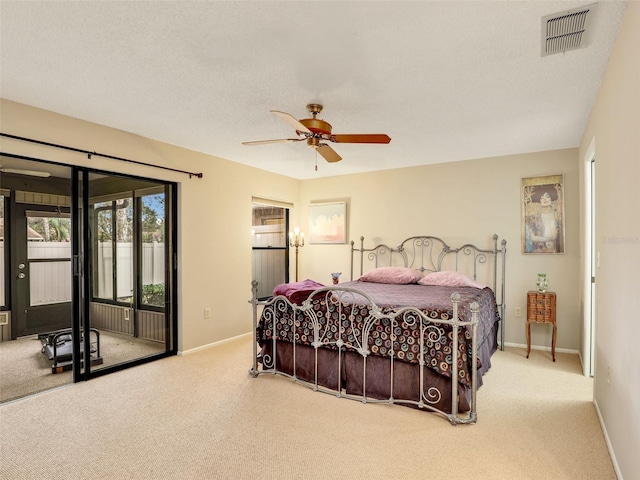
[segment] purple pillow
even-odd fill
[[[424,285],[436,285],[456,287],[465,286],[481,289],[485,288],[485,286],[473,280],[467,276],[461,273],[453,271],[441,271],[437,272],[433,272],[426,275],[418,281],[419,284]]]
[[[366,273],[359,278],[359,281],[375,283],[396,284],[408,284],[417,283],[422,276],[422,272],[405,267],[379,267]]]

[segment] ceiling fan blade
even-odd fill
[[[366,143],[383,144],[387,144],[392,140],[389,136],[385,134],[335,134],[331,136],[331,140],[337,143]]]
[[[269,144],[282,143],[296,142],[298,141],[305,140],[305,138],[291,138],[287,139],[276,139],[268,140],[250,141],[242,142],[243,145],[249,145],[249,146]]]
[[[313,133],[309,129],[298,120],[294,117],[288,113],[275,110],[271,110],[271,112],[283,121],[293,127],[297,131],[308,133]]]
[[[342,159],[329,145],[325,144],[321,144],[316,147],[317,152],[323,156],[327,162],[332,163],[340,161]]]

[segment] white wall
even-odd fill
[[[179,284],[179,351],[189,350],[248,332],[251,328],[251,315],[248,301],[251,297],[251,248],[252,196],[275,199],[296,204],[300,183],[292,179],[120,131],[4,100],[0,104],[1,132],[193,172],[203,172],[203,179],[191,178],[185,175],[93,156],[89,161],[85,155],[4,138],[0,138],[0,149],[4,152],[145,177],[178,182],[179,210],[178,268]],[[212,308],[213,318],[204,319],[204,308]]]
[[[596,271],[596,329],[595,400],[614,454],[614,461],[620,477],[628,480],[640,478],[640,359],[637,336],[640,323],[640,199],[638,192],[640,172],[640,2],[629,2],[612,54],[581,142],[579,155],[582,177],[585,166],[583,161],[592,142],[595,144],[596,166],[596,237],[595,246],[600,255],[600,266]],[[607,372],[610,368],[610,382],[607,381]]]
[[[365,236],[365,247],[384,242],[394,246],[405,238],[415,235],[434,235],[442,238],[452,246],[470,242],[486,248],[491,248],[491,238],[494,233],[507,240],[506,343],[525,344],[526,291],[534,289],[538,272],[548,273],[550,291],[558,294],[558,349],[579,350],[580,315],[578,306],[580,257],[579,244],[579,183],[577,149],[562,150],[475,160],[303,181],[301,192],[301,228],[308,228],[307,206],[313,202],[347,199],[349,205],[348,218],[348,237],[359,245],[360,235]],[[520,190],[522,177],[563,173],[565,182],[566,253],[555,255],[522,255],[521,250],[521,219]],[[348,280],[350,245],[306,245],[300,251],[300,276],[329,284],[331,272],[343,271],[342,280]],[[551,327],[537,325],[532,328],[532,344],[551,348]],[[522,317],[514,317],[515,307],[521,307]]]

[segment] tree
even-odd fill
[[[164,211],[165,199],[163,194],[145,196],[142,199],[142,213],[141,217],[142,229],[142,240],[144,243],[155,242],[164,242],[165,236],[165,230]]]
[[[69,241],[70,235],[70,219],[66,218],[45,218],[44,223],[50,227],[48,228],[50,235],[50,241],[66,242]],[[50,234],[53,230],[53,235]]]

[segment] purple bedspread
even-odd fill
[[[478,346],[493,330],[494,324],[500,320],[494,294],[490,288],[479,289],[470,287],[425,286],[416,284],[404,285],[392,285],[357,281],[344,283],[338,286],[353,288],[366,294],[386,313],[398,307],[409,306],[417,308],[430,318],[448,320],[453,314],[451,295],[455,292],[460,294],[458,315],[461,321],[471,321],[470,304],[476,301],[479,305]],[[368,348],[372,355],[387,356],[392,352],[395,358],[411,363],[419,363],[420,343],[424,344],[425,362],[427,366],[447,377],[451,377],[452,329],[447,325],[437,325],[444,330],[444,335],[436,337],[423,330],[423,340],[419,328],[408,319],[397,316],[392,327],[391,320],[385,318],[376,322],[368,336]],[[359,302],[343,306],[346,316],[338,316],[334,306],[328,304],[324,295],[312,300],[313,315],[319,320],[324,342],[331,343],[340,339],[350,344],[362,337],[363,327],[369,315],[370,306]],[[274,328],[277,339],[309,345],[314,341],[313,327],[302,312],[298,312],[294,320],[292,309],[265,308],[258,326],[257,339],[261,345],[272,338]],[[460,383],[470,386],[472,335],[470,328],[461,328],[458,337],[458,371]],[[329,344],[327,348],[337,348]],[[345,320],[352,317],[353,322]]]
[[[273,291],[273,296],[284,295],[288,300],[297,305],[301,305],[302,303],[313,291],[324,287],[324,285],[315,281],[310,279],[307,279],[301,282],[284,283],[276,286]]]

